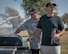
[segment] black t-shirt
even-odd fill
[[[49,17],[45,15],[41,17],[37,26],[37,28],[43,29],[42,30],[43,34],[42,35],[42,45],[51,46],[56,46],[60,45],[59,39],[55,41],[57,42],[52,44],[51,43],[51,39],[52,29],[56,29],[56,33],[57,33],[65,28],[64,27],[64,26],[61,19],[59,18],[61,17],[55,16]]]

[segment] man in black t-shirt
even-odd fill
[[[60,54],[60,40],[59,40],[62,35],[63,35],[65,30],[64,31],[64,27],[62,21],[59,16],[57,16],[54,14],[56,9],[56,5],[57,4],[53,3],[50,2],[46,4],[46,14],[42,16],[41,17],[37,26],[37,29],[34,33],[29,39],[29,41],[34,38],[36,37],[34,36],[38,36],[38,33],[39,35],[42,31],[42,35],[41,48],[41,53],[44,54]]]

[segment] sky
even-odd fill
[[[21,6],[22,0],[18,0],[14,2],[13,0],[0,0],[0,13],[4,13],[5,12],[4,8],[5,10],[5,7],[9,6],[7,7],[12,7],[18,11],[20,16],[24,18],[25,16],[23,15],[25,15],[22,7]],[[54,1],[57,5],[58,13],[59,16],[61,16],[65,13],[68,13],[68,0],[53,0],[53,3]]]
[[[57,15],[61,16],[65,14],[63,13],[68,13],[68,0],[53,0],[53,3],[54,1],[57,5],[58,12],[59,14]]]
[[[20,16],[23,17],[24,17],[24,13],[23,15],[24,12],[22,7],[21,6],[22,0],[16,0],[18,1],[10,0],[0,0],[0,13],[4,13],[5,11],[5,7],[8,7],[6,6],[16,9],[18,11]]]

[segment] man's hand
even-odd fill
[[[28,38],[27,41],[30,41],[34,38],[32,36]]]
[[[14,32],[10,32],[12,33],[8,33],[11,35],[17,34]]]
[[[59,34],[53,34],[55,35],[51,37],[56,40],[60,38]]]

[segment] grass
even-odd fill
[[[61,42],[61,54],[68,54],[68,34],[67,30],[63,36],[62,36],[60,40]]]
[[[60,38],[61,44],[61,54],[68,54],[68,32],[66,31],[64,35]],[[22,35],[27,37],[24,38],[26,39],[28,38],[28,34],[27,31],[24,31],[18,34],[20,34],[22,37]]]

